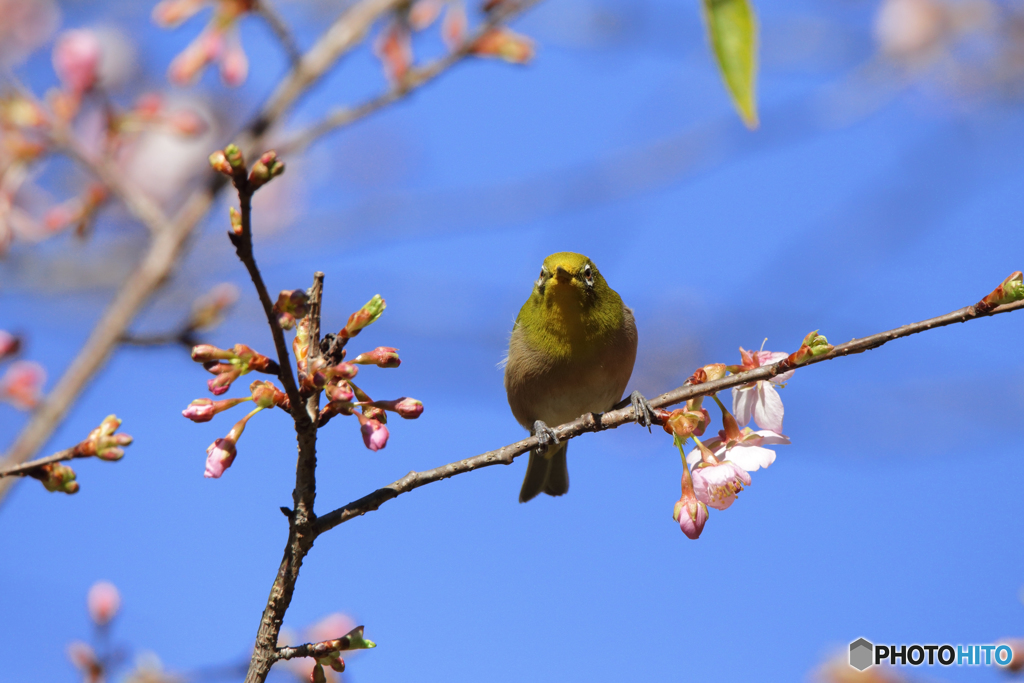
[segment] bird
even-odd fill
[[[558,497],[568,492],[569,483],[566,455],[568,444],[559,442],[549,425],[558,426],[587,413],[601,413],[618,406],[631,376],[637,352],[638,335],[633,312],[609,285],[591,259],[579,253],[559,252],[546,257],[530,295],[518,314],[510,338],[504,381],[509,405],[516,420],[538,438],[539,446],[531,452],[519,499],[522,504],[542,493]],[[637,422],[649,427],[653,420],[651,408],[639,392],[633,392],[628,399],[634,408]]]

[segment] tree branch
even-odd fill
[[[258,0],[255,4],[255,10],[266,22],[281,44],[287,55],[290,63],[293,67],[301,61],[302,53],[297,44],[293,35],[276,9],[269,0]]]
[[[58,452],[49,456],[24,463],[4,468],[0,468],[0,478],[11,476],[26,476],[33,470],[40,467],[57,462],[65,461],[78,458],[92,457],[92,454],[82,454],[73,447]]]
[[[411,472],[404,477],[359,499],[318,518],[314,532],[318,535],[353,518],[378,509],[383,504],[403,494],[430,483],[492,465],[513,463],[513,459],[539,445],[536,437],[530,437],[508,445],[473,457],[421,472]],[[874,349],[896,339],[944,326],[1022,309],[1024,301],[1019,301],[984,312],[972,305],[947,314],[835,346],[830,352],[809,359],[802,367]],[[794,368],[784,361],[696,385],[684,385],[648,401],[653,408],[662,408],[678,404],[693,398],[707,395],[760,380],[767,380]],[[613,428],[635,421],[633,407],[628,407],[604,413],[598,422],[592,413],[552,429],[560,442],[574,438],[584,433]]]
[[[278,148],[282,155],[303,151],[311,144],[328,133],[351,124],[407,96],[431,82],[467,57],[472,55],[473,46],[490,31],[538,4],[542,0],[524,0],[520,2],[506,2],[493,11],[474,33],[467,37],[458,49],[421,67],[413,68],[405,79],[385,92],[354,107],[338,108],[323,119],[297,134]]]

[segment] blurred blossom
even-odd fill
[[[401,20],[391,20],[384,28],[375,41],[373,47],[374,53],[382,63],[387,78],[393,84],[401,82],[408,73],[413,63],[412,41],[409,26]]]
[[[0,379],[0,401],[5,401],[22,410],[32,410],[38,403],[42,394],[42,387],[46,379],[45,369],[37,362],[21,360],[11,364]]]
[[[119,610],[121,601],[118,589],[111,582],[101,581],[94,584],[87,593],[87,605],[89,614],[94,623],[99,626],[106,626],[115,617]]]
[[[146,651],[136,657],[134,669],[123,679],[123,683],[183,683],[186,679],[166,672],[159,658],[155,653]]]
[[[0,42],[0,65],[13,66],[23,61],[33,51],[47,41],[57,28],[60,17],[56,3],[52,0],[0,0]]]
[[[63,84],[74,94],[78,95],[89,90],[96,84],[101,57],[101,48],[99,40],[95,33],[87,29],[74,29],[62,33],[58,38],[53,51],[52,59],[55,72]]]
[[[18,353],[21,347],[21,342],[20,338],[0,329],[0,361],[8,357]]]
[[[114,89],[125,85],[135,72],[138,64],[136,60],[136,48],[133,42],[125,33],[112,27],[101,27],[94,30],[102,46],[98,71],[98,84],[107,89]]]
[[[232,283],[224,282],[216,285],[209,291],[195,300],[189,320],[188,327],[193,330],[201,330],[213,328],[221,323],[224,316],[239,299],[239,288]]]
[[[81,672],[85,683],[98,683],[103,677],[103,668],[98,659],[95,652],[92,647],[85,643],[80,641],[72,641],[67,648],[67,655],[73,666]]]
[[[943,9],[937,0],[884,0],[880,6],[875,19],[874,32],[881,51],[889,57],[904,58],[921,55],[937,46],[945,30],[945,18]]]
[[[214,16],[200,34],[171,63],[168,74],[171,81],[179,85],[193,82],[208,64],[215,62],[219,63],[222,80],[228,85],[237,86],[244,82],[248,72],[248,59],[242,47],[236,20],[253,9],[254,0],[163,0],[154,7],[152,16],[155,23],[164,27],[175,26],[195,14],[206,5],[213,5]]]

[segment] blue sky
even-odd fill
[[[633,385],[650,395],[673,388],[704,362],[738,362],[737,346],[792,350],[814,328],[836,343],[947,312],[976,301],[1024,262],[1020,150],[1024,127],[1018,102],[986,98],[965,103],[930,86],[912,86],[863,118],[835,126],[819,112],[872,54],[870,2],[828,9],[758,2],[763,24],[762,129],[748,133],[734,115],[707,52],[696,8],[652,0],[545,3],[516,26],[539,40],[538,59],[526,69],[483,61],[462,66],[411,99],[329,138],[296,164],[286,203],[292,222],[260,237],[256,250],[271,290],[309,286],[313,269],[326,272],[324,326],[334,328],[375,292],[388,300],[387,313],[352,346],[399,346],[402,368],[364,371],[372,395],[419,397],[427,408],[417,422],[393,420],[390,444],[377,454],[363,449],[355,425],[338,418],[321,434],[317,511],[334,509],[404,475],[501,446],[524,435],[507,408],[498,368],[513,320],[545,255],[566,249],[588,254],[636,314],[641,338]],[[784,390],[785,430],[793,441],[727,512],[714,512],[699,541],[686,540],[670,517],[679,492],[680,462],[668,436],[632,427],[576,439],[570,447],[571,494],[520,505],[516,499],[526,462],[486,469],[417,490],[320,537],[305,564],[286,624],[299,628],[334,610],[353,615],[380,647],[349,662],[352,681],[800,680],[858,636],[877,642],[985,643],[1024,632],[1020,417],[1024,405],[1023,314],[1013,314],[945,328],[798,372]],[[202,478],[205,446],[231,428],[230,416],[197,426],[179,416],[191,399],[205,395],[206,374],[179,350],[124,349],[84,395],[47,450],[74,442],[112,411],[137,440],[120,463],[81,462],[79,495],[58,497],[27,481],[0,507],[0,639],[23,646],[5,656],[5,681],[74,680],[64,645],[89,634],[84,593],[99,578],[118,584],[125,602],[115,636],[181,672],[245,658],[287,536],[279,507],[290,503],[295,440],[284,413],[257,416],[240,442],[238,460],[220,481]],[[58,374],[110,294],[104,286],[32,288],[44,270],[139,238],[115,213],[86,247],[64,240],[19,252],[1,268],[2,327],[28,331],[30,355]],[[250,285],[230,252],[219,210],[197,239],[180,273],[139,324],[157,330],[207,286],[226,280],[239,284],[244,298],[210,342],[272,348]],[[202,22],[169,34],[148,26],[148,8],[78,2],[65,5],[64,26],[95,25],[104,14],[147,44],[141,62],[158,74]],[[303,102],[294,121],[310,121],[332,104],[354,102],[384,86],[373,58],[360,52]],[[232,97],[238,111],[252,111],[279,76],[283,63],[263,27],[250,21],[243,34],[254,63],[252,80]],[[834,38],[797,61],[783,48],[808,20]],[[982,667],[920,671],[927,680],[997,681],[999,673]],[[304,46],[315,36],[312,9],[284,3]],[[22,72],[39,89],[53,79],[44,53]],[[12,435],[25,418],[0,405],[0,430]],[[193,91],[202,98],[222,96],[211,75]]]

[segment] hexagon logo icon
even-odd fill
[[[862,637],[850,644],[849,665],[861,672],[873,665],[873,644]]]

